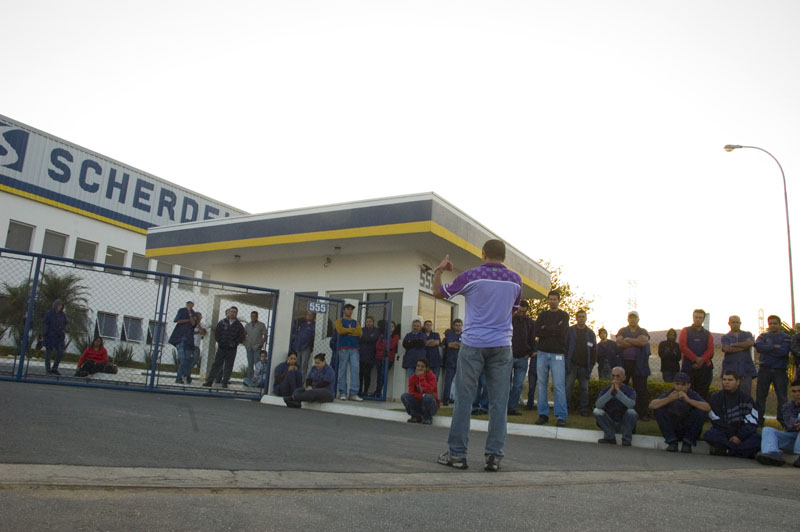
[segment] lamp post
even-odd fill
[[[789,219],[788,200],[785,176],[783,169],[778,160],[768,151],[759,147],[727,144],[723,147],[726,152],[730,152],[736,149],[747,148],[760,150],[768,155],[775,161],[779,168],[783,179],[784,198],[786,219],[786,225],[788,249],[790,285],[791,309],[791,327],[794,327],[796,322],[795,315],[795,305],[793,279],[793,274],[792,255],[790,229]]]

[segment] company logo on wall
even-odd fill
[[[21,172],[23,168],[28,141],[29,133],[13,126],[0,122],[0,167]]]

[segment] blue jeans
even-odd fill
[[[800,454],[800,439],[797,432],[780,431],[770,427],[766,427],[762,430],[761,437],[761,452],[765,454],[768,453],[777,453],[782,450],[795,454]]]
[[[472,405],[472,413],[475,414],[476,410],[482,413],[488,413],[488,391],[486,385],[486,378],[485,373],[482,372],[479,377],[476,393]]]
[[[429,394],[424,394],[421,402],[408,392],[401,395],[401,400],[406,409],[407,413],[411,416],[429,420],[435,415],[438,410],[438,408],[435,397]]]
[[[347,367],[350,366],[350,377],[349,396],[357,396],[359,391],[359,378],[360,356],[358,349],[343,349],[338,351],[339,358],[338,379],[338,387],[339,395],[348,395],[347,378]]]
[[[298,351],[298,367],[304,376],[308,375],[309,370],[309,366],[310,356],[312,349],[312,345]]]
[[[593,412],[598,425],[604,433],[604,438],[609,439],[615,439],[615,431],[621,431],[623,442],[631,442],[633,431],[638,420],[638,415],[634,409],[630,408],[626,410],[620,423],[615,421],[602,409],[596,407]]]
[[[177,379],[181,379],[184,377],[191,377],[191,372],[194,362],[194,348],[188,346],[183,342],[182,342],[176,346],[179,364],[176,377]]]
[[[575,381],[577,378],[580,388],[579,410],[582,413],[589,411],[589,383],[590,371],[585,367],[575,365],[570,363],[570,367],[566,377],[566,384],[565,397],[567,398],[568,404],[572,404],[572,399]]]
[[[506,434],[506,420],[512,361],[511,346],[478,348],[462,343],[456,375],[456,398],[448,440],[450,455],[455,458],[466,457],[468,448],[471,407],[471,399],[475,397],[480,372],[485,372],[489,399],[489,423],[484,455],[492,454],[502,458]]]
[[[511,387],[509,395],[508,410],[515,409],[519,404],[521,394],[525,378],[528,371],[528,356],[518,358],[514,358],[512,365],[512,378]]]
[[[260,355],[260,348],[246,348],[247,360],[247,368],[246,377],[252,380],[254,369],[255,361],[259,359]]]
[[[537,377],[538,397],[537,410],[540,415],[549,416],[550,410],[548,400],[548,382],[549,374],[552,370],[553,381],[554,403],[554,410],[555,416],[559,419],[566,420],[568,413],[566,401],[565,382],[565,355],[539,351],[537,358]]]

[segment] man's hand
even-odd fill
[[[741,444],[741,440],[736,436],[733,436],[729,438],[729,440],[730,442],[736,445],[740,445]]]
[[[452,271],[453,269],[453,264],[450,262],[449,255],[448,253],[436,268],[442,271]]]
[[[704,362],[705,361],[701,358],[698,358],[692,365],[693,368],[695,369],[699,369],[703,366]]]
[[[313,389],[312,388],[311,386],[307,386],[306,385],[305,390],[309,391]]]
[[[677,393],[679,399],[685,402],[688,401],[688,396],[685,392],[681,391],[679,392],[674,392],[672,393]]]
[[[611,385],[611,391],[614,392],[620,392],[621,390],[621,386],[619,383],[615,382],[614,381]]]
[[[674,390],[669,394],[668,398],[670,401],[670,402],[681,399],[680,394],[680,393]]]

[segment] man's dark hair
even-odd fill
[[[506,255],[506,247],[504,243],[500,240],[492,239],[485,242],[483,246],[482,250],[486,257],[490,259],[496,259],[504,262]]]
[[[318,354],[314,356],[314,360],[320,360],[324,362],[326,357],[325,353],[318,353]]]
[[[800,378],[798,378],[790,384],[790,387],[795,387],[800,386]]]
[[[463,320],[459,319],[461,318],[457,318],[453,320],[453,324],[457,323],[455,322],[462,323],[463,325]]]
[[[695,309],[694,311],[693,309],[693,314],[698,313],[702,314],[704,317],[705,319],[706,313],[703,309]]]
[[[426,369],[429,369],[430,367],[428,359],[424,357],[421,358],[417,360],[418,363],[421,362],[426,366]]]
[[[723,372],[723,376],[728,375],[732,376],[736,380],[740,380],[741,378],[739,374],[736,371],[732,370],[727,370]]]
[[[608,334],[608,331],[604,328],[600,328],[598,332],[598,335],[603,332],[606,332],[604,333]]]
[[[238,307],[234,306],[230,306],[228,310],[236,310],[238,313]]]
[[[257,318],[258,316],[258,312],[256,311],[251,311],[251,317],[254,313],[256,316]]]
[[[587,311],[584,309],[580,309],[576,311],[575,315],[577,318],[577,315],[582,314],[587,315]]]
[[[773,319],[776,319],[780,325],[782,322],[782,321],[780,317],[776,315],[770,315],[769,317],[768,315],[767,322],[768,322]]]
[[[560,301],[560,294],[558,290],[553,289],[548,292],[548,298],[552,295],[554,295],[558,297]]]

